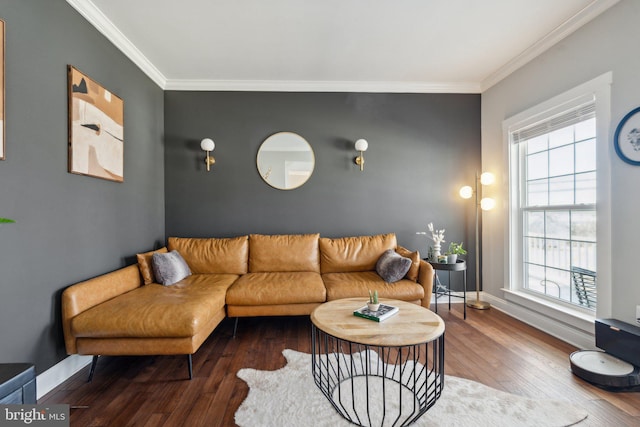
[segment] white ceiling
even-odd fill
[[[488,88],[613,5],[619,0],[180,0],[66,0],[128,56],[163,89],[208,90],[341,91],[391,92],[436,92],[479,93]]]

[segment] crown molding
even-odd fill
[[[439,82],[435,83],[425,82],[372,82],[350,81],[286,81],[264,80],[209,80],[187,79],[167,79],[125,35],[89,0],[66,0],[68,4],[78,11],[81,15],[130,59],[163,90],[222,91],[265,91],[288,92],[361,92],[384,93],[480,93],[481,84],[475,82]]]
[[[576,14],[564,22],[524,51],[509,61],[482,81],[480,85],[482,93],[484,92],[556,44],[604,12],[620,1],[618,0],[594,0],[588,5]]]
[[[524,51],[509,61],[480,82],[382,82],[346,81],[286,81],[264,80],[215,80],[167,79],[143,53],[89,0],[65,0],[69,4],[141,69],[153,81],[164,90],[221,91],[268,91],[291,92],[361,92],[384,93],[482,93],[490,88],[611,7],[620,0],[595,0]]]
[[[441,83],[418,82],[344,81],[289,81],[267,80],[212,80],[168,79],[164,90],[209,91],[259,91],[282,92],[358,92],[381,93],[480,93],[480,84],[475,82],[459,82]]]
[[[112,43],[119,49],[152,80],[161,88],[164,89],[166,84],[167,79],[123,33],[89,0],[66,0],[67,2]]]

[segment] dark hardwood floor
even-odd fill
[[[239,369],[248,367],[264,370],[275,370],[286,365],[281,351],[287,348],[310,353],[310,322],[308,317],[241,318],[237,338],[232,338],[233,320],[225,319],[193,357],[194,378],[189,382],[185,356],[131,357],[104,357],[100,359],[93,382],[87,384],[88,367],[40,399],[39,403],[52,404],[63,403],[71,405],[71,426],[234,426],[234,413],[248,394],[248,386],[235,375]],[[640,426],[640,392],[608,392],[592,386],[570,373],[568,357],[575,348],[493,309],[485,311],[468,310],[467,320],[462,320],[462,304],[453,304],[451,313],[440,305],[439,313],[446,323],[445,370],[447,374],[475,380],[499,390],[534,398],[568,400],[590,411],[589,426]]]

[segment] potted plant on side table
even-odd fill
[[[455,264],[459,255],[466,255],[467,251],[463,247],[463,242],[458,243],[454,242],[450,242],[449,249],[447,253],[447,263],[451,264]]]

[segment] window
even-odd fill
[[[532,309],[542,311],[541,300],[546,308],[552,306],[563,313],[578,312],[593,317],[597,308],[599,314],[608,312],[611,307],[596,308],[602,297],[606,306],[610,305],[610,269],[609,265],[610,241],[610,198],[608,188],[610,180],[606,139],[608,132],[611,74],[607,74],[506,120],[504,124],[505,139],[509,149],[509,262],[507,268],[509,283],[508,290],[515,293],[512,298],[530,299]]]
[[[523,289],[549,297],[595,310],[595,299],[593,294],[586,302],[580,281],[572,279],[572,271],[596,271],[596,253],[597,249],[596,230],[596,120],[594,99],[546,120],[511,132],[511,140],[516,145],[519,174],[519,208],[522,225],[522,255]]]

